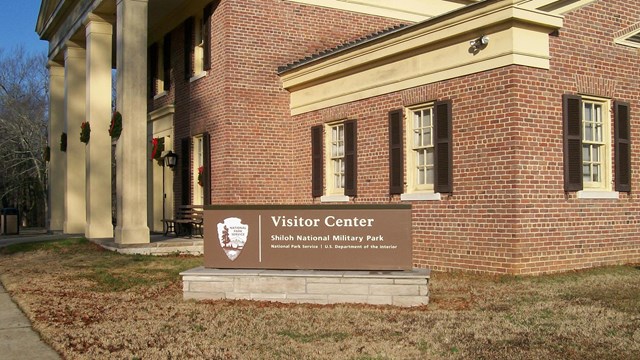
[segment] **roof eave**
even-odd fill
[[[400,27],[384,33],[382,36],[377,36],[371,39],[359,42],[348,43],[343,46],[339,46],[333,49],[327,50],[317,54],[284,66],[278,68],[278,75],[282,76],[290,72],[310,65],[320,61],[342,55],[348,52],[357,50],[370,45],[376,42],[385,41],[391,38],[405,34],[433,24],[447,20],[475,10],[481,7],[505,0],[484,0],[466,6],[423,21],[412,25]],[[510,0],[515,3],[519,0]]]

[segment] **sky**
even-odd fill
[[[40,53],[46,54],[48,47],[48,42],[40,40],[35,30],[41,0],[0,0],[0,4],[2,4],[2,11],[0,11],[0,49],[7,51],[14,49],[17,46],[23,46],[26,51],[33,54]]]

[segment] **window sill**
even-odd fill
[[[156,94],[153,98],[153,100],[156,100],[161,98],[167,95],[167,91],[163,91],[163,92]]]
[[[190,78],[189,82],[191,83],[196,81],[208,75],[206,71],[204,71],[197,74],[195,75]]]
[[[347,202],[350,200],[348,196],[342,195],[325,195],[320,198],[320,202]]]
[[[403,193],[405,194],[401,194],[401,196],[400,200],[403,201],[434,201],[441,200],[441,194],[439,193]]]
[[[582,190],[584,191],[578,191],[576,195],[578,199],[619,199],[619,192],[613,191],[586,191]]]

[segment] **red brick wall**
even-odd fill
[[[519,92],[524,96],[534,97],[537,101],[521,111],[523,122],[521,130],[524,134],[532,134],[537,130],[542,141],[551,145],[555,150],[546,153],[534,150],[535,138],[526,135],[522,141],[523,168],[521,184],[523,192],[518,211],[520,222],[516,272],[529,273],[556,271],[619,263],[640,261],[640,203],[636,194],[640,187],[640,165],[638,161],[640,132],[639,54],[637,49],[614,44],[613,39],[640,20],[640,3],[621,0],[601,0],[567,14],[558,36],[551,36],[551,71],[527,71],[520,77]],[[565,93],[591,95],[629,102],[631,107],[632,152],[632,193],[620,193],[619,200],[598,200],[576,199],[575,193],[562,193],[562,161],[561,142],[562,124],[554,120],[562,114],[560,97]],[[612,146],[612,158],[616,154]]]
[[[512,66],[291,117],[289,113],[289,94],[283,90],[275,69],[281,65],[396,23],[396,21],[273,0],[245,1],[223,0],[213,16],[212,69],[207,76],[192,83],[183,81],[182,26],[173,31],[173,87],[167,96],[154,102],[150,109],[175,101],[175,144],[179,151],[179,139],[207,131],[211,134],[212,194],[213,203],[311,203],[310,127],[327,121],[348,118],[358,120],[358,192],[357,203],[399,203],[398,196],[388,196],[388,111],[426,101],[452,99],[453,111],[454,192],[439,201],[415,201],[413,217],[414,266],[444,270],[459,269],[491,272],[525,274],[557,271],[640,260],[639,216],[640,204],[635,193],[640,187],[640,165],[635,154],[640,140],[638,51],[612,43],[615,34],[634,25],[640,18],[640,4],[619,0],[602,0],[565,15],[564,27],[557,36],[551,35],[551,70]],[[618,200],[577,200],[574,193],[563,192],[562,120],[561,97],[566,93],[585,93],[631,102],[632,128],[632,194],[621,193]],[[180,180],[177,176],[175,198],[180,199]]]
[[[296,191],[294,202],[311,202],[310,173],[310,127],[327,121],[345,118],[358,119],[358,202],[384,203],[400,201],[388,195],[388,144],[387,113],[391,110],[429,100],[451,99],[453,103],[454,192],[439,201],[413,201],[414,266],[445,270],[458,269],[505,273],[526,274],[558,271],[609,264],[640,261],[640,203],[634,194],[640,187],[638,156],[633,156],[632,194],[621,193],[619,200],[598,200],[576,199],[575,193],[565,193],[563,185],[562,93],[585,93],[631,102],[633,151],[640,138],[640,123],[636,115],[640,107],[637,50],[613,44],[613,34],[631,26],[640,19],[640,5],[616,0],[603,0],[566,14],[564,27],[557,36],[551,36],[551,70],[513,66],[347,104],[294,117],[295,131],[293,144],[300,144],[294,151],[295,175],[292,184]]]
[[[454,194],[445,196],[439,201],[413,201],[414,266],[438,269],[466,269],[507,272],[512,258],[517,220],[515,213],[517,195],[514,189],[517,177],[517,163],[511,160],[516,154],[513,144],[515,136],[508,130],[519,122],[511,116],[518,108],[517,97],[501,90],[510,86],[517,67],[492,71],[450,81],[368,99],[334,109],[321,110],[295,117],[299,144],[295,163],[299,165],[298,202],[311,201],[310,175],[308,142],[310,126],[336,119],[349,118],[358,120],[358,196],[355,201],[359,203],[380,203],[399,202],[399,196],[389,196],[388,149],[388,133],[387,124],[389,111],[427,101],[451,99],[453,104],[454,174]]]
[[[207,76],[191,83],[184,81],[183,25],[172,31],[172,87],[167,96],[150,103],[150,111],[164,105],[176,103],[174,145],[179,152],[180,139],[207,131],[211,136],[211,160],[212,202],[217,204],[234,203],[289,203],[294,189],[290,181],[293,170],[291,159],[294,149],[290,130],[293,126],[289,110],[289,93],[283,89],[277,71],[278,67],[312,54],[399,23],[395,20],[305,5],[279,0],[222,0],[212,16],[212,67]],[[176,203],[181,199],[180,173],[176,171],[175,194]]]

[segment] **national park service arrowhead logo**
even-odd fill
[[[217,223],[218,236],[221,248],[224,250],[228,258],[233,261],[238,257],[243,249],[248,237],[249,225],[243,224],[241,218],[230,217],[232,218],[226,218],[223,223]]]

